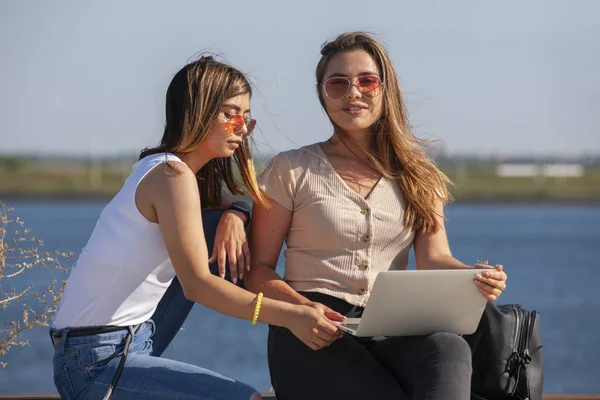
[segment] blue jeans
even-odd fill
[[[152,318],[141,326],[135,334],[130,346],[124,369],[111,398],[115,400],[126,399],[157,399],[221,400],[250,399],[258,392],[248,385],[203,368],[180,362],[159,357],[177,333],[188,315],[194,303],[185,298],[179,281],[175,278],[160,302]],[[114,376],[122,354],[128,329],[114,332],[83,336],[67,336],[58,341],[54,349],[53,365],[54,369],[54,382],[62,399],[102,399]],[[211,255],[217,223],[222,213],[218,211],[202,213],[207,245]],[[211,268],[212,273],[217,274],[217,267],[215,263]]]

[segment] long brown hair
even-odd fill
[[[328,115],[340,140],[353,152],[360,152],[368,158],[369,166],[388,178],[396,180],[405,198],[407,205],[403,224],[420,232],[430,231],[435,232],[440,228],[435,207],[437,201],[442,200],[445,205],[452,198],[446,186],[451,183],[447,176],[439,170],[428,154],[428,142],[418,139],[413,133],[409,124],[398,77],[387,51],[382,43],[366,32],[347,32],[340,35],[334,40],[323,45],[321,52],[322,56],[316,68],[317,83],[322,84],[329,61],[338,53],[356,50],[363,50],[371,56],[377,65],[381,75],[382,83],[383,109],[382,114],[372,127],[376,138],[377,152],[373,154],[350,138]],[[322,88],[319,84],[318,96],[323,108],[327,114],[327,111]]]
[[[252,95],[252,88],[246,77],[238,70],[224,63],[217,61],[211,56],[205,56],[184,66],[173,78],[168,87],[166,95],[166,121],[163,136],[159,145],[153,148],[145,148],[140,155],[140,159],[152,154],[163,153],[185,153],[194,151],[207,139],[216,123],[218,115],[227,99],[244,94]],[[234,177],[233,158],[238,166],[245,187],[254,200],[262,204],[266,204],[266,200],[257,183],[255,170],[250,149],[250,138],[245,136],[240,146],[231,157],[211,159],[196,175],[199,181],[199,188],[203,206],[216,207],[221,204],[221,189],[224,183],[232,194],[246,194]]]

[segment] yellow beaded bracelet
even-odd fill
[[[260,291],[257,296],[256,303],[253,316],[252,323],[254,325],[256,325],[258,318],[262,301],[263,295],[262,291],[261,293]]]

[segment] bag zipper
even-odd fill
[[[521,340],[520,339],[521,330],[520,327],[520,312],[519,314],[520,308],[516,305],[512,307],[515,314],[515,319],[516,319],[514,335],[513,344],[513,353],[517,352],[518,354]]]
[[[511,395],[514,395],[520,379],[521,372],[526,369],[531,360],[531,354],[529,350],[530,339],[532,335],[535,323],[537,312],[532,310],[528,312],[519,307],[515,307],[515,312],[517,329],[519,332],[516,348],[513,348],[513,353],[511,358],[513,358],[516,365],[514,371],[516,370],[514,386]],[[522,312],[523,323],[523,327],[520,327],[520,320],[521,314]]]

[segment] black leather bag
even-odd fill
[[[475,333],[463,336],[471,347],[473,355],[472,399],[502,400],[515,399],[542,400],[543,379],[541,331],[538,312],[533,310],[527,310],[518,304],[498,305],[488,303]]]

